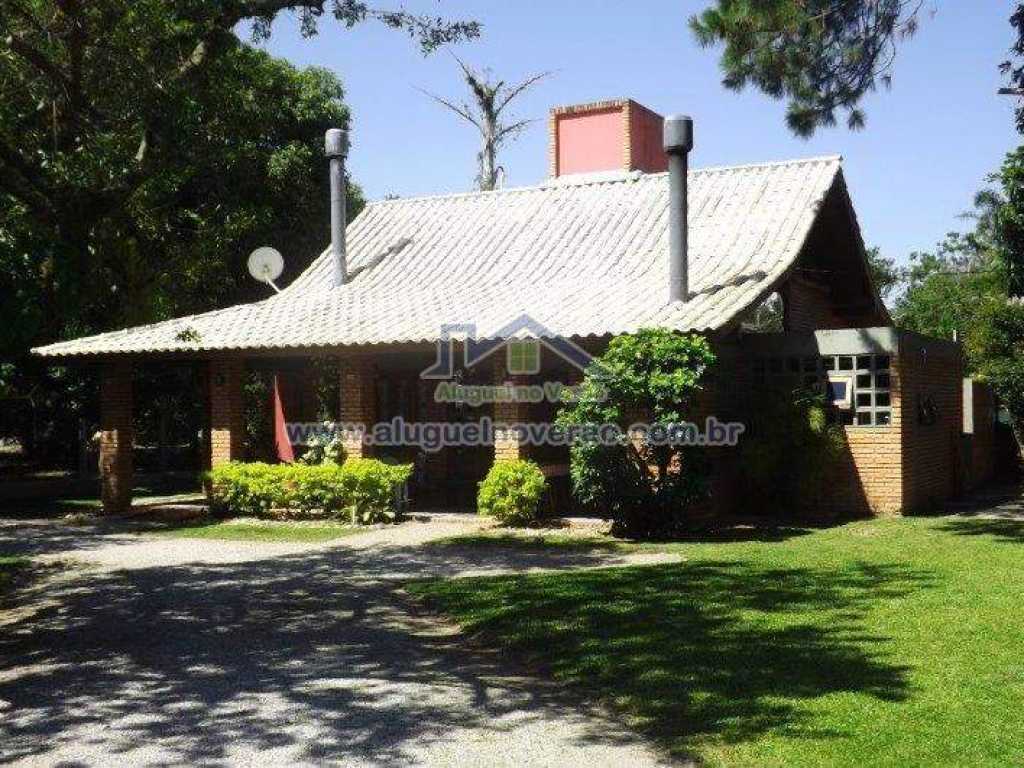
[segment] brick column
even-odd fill
[[[211,360],[209,365],[210,451],[210,468],[232,461],[242,460],[244,456],[244,405],[242,383],[245,368],[243,359],[223,357]]]
[[[133,481],[133,411],[132,368],[129,363],[119,361],[106,364],[102,369],[100,384],[100,439],[99,464],[103,513],[113,514],[125,511],[131,506],[131,493]]]
[[[529,407],[527,403],[507,402],[495,402],[494,407],[494,425],[520,423],[528,421],[529,415]],[[495,461],[525,458],[525,446],[520,444],[517,437],[514,433],[496,433],[494,447]],[[507,374],[506,357],[503,350],[494,356],[494,384],[498,386],[506,384],[519,385],[527,383],[526,377],[511,375]]]
[[[376,405],[375,366],[371,357],[367,355],[346,355],[339,358],[338,363],[340,386],[340,416],[339,420],[342,425],[359,425],[369,430],[376,421]],[[357,458],[368,457],[371,452],[359,437],[347,435],[342,438],[346,457]]]

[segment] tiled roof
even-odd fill
[[[382,201],[369,204],[347,227],[349,268],[354,277],[342,288],[331,287],[329,253],[325,252],[284,291],[263,301],[54,344],[33,350],[40,355],[61,356],[208,350],[279,349],[437,340],[444,323],[475,323],[480,336],[489,336],[524,312],[555,334],[578,337],[622,333],[649,326],[702,330],[721,329],[769,291],[795,262],[822,200],[841,173],[838,156],[797,161],[699,170],[690,172],[690,301],[668,302],[668,175],[636,173],[557,178],[537,186],[490,192]]]

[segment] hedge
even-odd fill
[[[412,465],[394,465],[371,459],[349,459],[340,465],[270,464],[255,462],[232,462],[219,466],[206,474],[213,513],[225,516],[245,516],[288,519],[319,518],[341,519],[361,524],[394,521],[399,516],[398,491],[412,473]]]

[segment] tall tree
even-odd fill
[[[472,97],[472,102],[463,101],[458,103],[424,91],[429,96],[474,126],[480,134],[481,148],[477,155],[478,171],[476,181],[479,190],[488,191],[496,188],[499,170],[497,155],[503,144],[512,139],[532,121],[527,119],[504,122],[503,115],[513,101],[536,83],[550,74],[546,72],[533,75],[513,86],[502,80],[493,80],[489,70],[478,71],[471,68],[458,58],[454,57],[459,65]]]
[[[1017,34],[1017,38],[1010,51],[1012,57],[1001,63],[1000,70],[1008,79],[1010,85],[999,90],[1001,94],[1019,97],[1016,112],[1016,120],[1018,132],[1024,133],[1024,3],[1018,3],[1009,21]]]
[[[840,114],[850,128],[862,128],[866,117],[859,105],[865,96],[880,86],[889,87],[899,43],[917,31],[924,0],[716,0],[714,5],[690,19],[690,26],[698,41],[705,47],[724,46],[720,61],[724,86],[737,91],[751,85],[771,97],[788,101],[787,122],[796,135],[807,137],[820,128],[835,125]],[[1018,37],[1010,50],[1011,57],[998,66],[1010,84],[998,93],[1019,98],[1016,116],[1018,131],[1024,133],[1024,3],[1016,3],[1009,20]]]
[[[716,4],[690,20],[691,28],[702,46],[724,45],[721,61],[725,86],[738,91],[751,84],[772,97],[788,100],[787,123],[796,134],[807,137],[820,127],[834,125],[842,113],[849,128],[862,128],[866,117],[858,103],[880,84],[888,87],[899,40],[916,32],[922,0],[717,0]]]
[[[306,34],[315,34],[319,18],[328,13],[349,27],[371,18],[414,35],[424,50],[478,33],[478,25],[380,11],[353,0],[313,3],[255,0],[164,2],[160,0],[6,0],[0,4],[0,272],[0,392],[57,391],[51,374],[25,355],[29,345],[210,308],[224,302],[255,297],[258,287],[245,281],[242,260],[254,244],[287,243],[290,267],[299,268],[322,248],[327,195],[322,153],[323,130],[348,122],[339,81],[325,70],[298,70],[242,43],[233,32],[240,22],[251,19],[256,37],[266,37],[277,12],[298,11]],[[349,205],[361,204],[356,186]]]
[[[995,196],[991,223],[995,240],[998,245],[1006,275],[1007,294],[1012,297],[1024,297],[1024,145],[1007,155],[998,175],[1001,185],[1001,200]]]
[[[194,253],[192,239],[207,249],[232,245],[244,229],[256,234],[251,218],[232,210],[255,197],[268,203],[262,191],[289,186],[303,199],[320,193],[310,185],[297,185],[288,171],[314,148],[325,123],[345,121],[339,85],[324,71],[298,75],[243,46],[232,30],[241,20],[252,19],[257,36],[267,36],[275,14],[287,8],[301,13],[304,33],[315,34],[317,19],[327,11],[349,26],[371,17],[413,33],[426,50],[477,32],[474,23],[422,19],[404,12],[388,14],[352,0],[312,3],[259,0],[163,2],[159,0],[10,0],[0,5],[0,210],[0,245],[13,261],[13,273],[35,277],[38,327],[22,334],[22,341],[54,340],[65,334],[150,319],[166,310],[148,289],[168,262],[168,254]],[[81,310],[96,302],[105,308],[97,317]],[[189,208],[193,201],[210,216]],[[249,178],[258,184],[232,185]]]

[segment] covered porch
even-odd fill
[[[311,425],[328,422],[341,427],[360,424],[368,432],[377,424],[446,425],[477,423],[487,419],[494,425],[553,421],[557,411],[556,402],[460,402],[451,398],[451,384],[472,388],[533,386],[538,391],[546,381],[572,386],[582,380],[582,372],[534,339],[537,370],[523,374],[510,359],[512,345],[502,344],[482,360],[465,366],[462,344],[453,344],[451,376],[425,375],[441,358],[438,345],[375,345],[371,347],[276,351],[238,350],[207,356],[112,356],[99,363],[100,403],[99,465],[103,511],[108,514],[123,512],[132,505],[137,414],[140,406],[135,381],[146,367],[180,365],[194,369],[195,396],[202,400],[203,423],[196,425],[202,440],[200,471],[233,461],[293,461],[301,458],[307,446],[292,444],[287,425]],[[447,433],[440,448],[401,442],[386,444],[342,430],[341,438],[346,458],[371,457],[415,466],[410,487],[413,507],[473,508],[478,484],[496,459],[530,458],[539,464],[552,481],[555,499],[567,499],[568,451],[565,447],[524,444],[515,433],[499,430],[471,444],[452,444]]]

